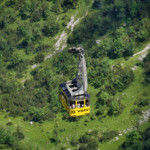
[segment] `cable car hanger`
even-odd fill
[[[77,47],[73,47],[68,49],[68,52],[72,53],[76,53],[79,54],[79,58],[78,69],[77,75],[75,79],[71,80],[61,84],[60,85],[59,99],[63,107],[66,109],[70,116],[75,117],[73,116],[78,116],[85,115],[90,113],[90,97],[88,93],[87,92],[88,83],[87,80],[87,74],[86,63],[85,58],[84,49],[80,47],[76,48]]]

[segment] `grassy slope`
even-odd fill
[[[10,118],[13,123],[14,124],[8,128],[15,130],[18,125],[20,126],[26,138],[21,142],[32,146],[34,146],[36,149],[37,145],[40,150],[51,149],[49,148],[59,149],[64,145],[66,145],[66,148],[71,148],[68,141],[69,141],[73,138],[77,139],[86,132],[90,130],[98,130],[100,134],[101,133],[105,131],[110,131],[114,130],[120,132],[118,131],[122,131],[125,129],[136,126],[138,121],[139,117],[135,115],[131,115],[130,110],[133,109],[134,105],[133,104],[136,98],[137,97],[141,96],[145,91],[149,92],[150,86],[144,86],[142,85],[143,77],[143,69],[139,67],[136,67],[138,68],[134,71],[135,73],[135,79],[127,89],[121,93],[117,93],[114,97],[121,97],[122,101],[125,105],[125,108],[122,114],[117,117],[111,116],[113,117],[107,117],[101,120],[95,119],[97,120],[90,120],[90,116],[84,116],[80,118],[78,122],[68,122],[61,119],[63,114],[59,113],[54,121],[46,121],[41,124],[37,123],[32,124],[34,125],[29,125],[28,121],[24,122],[21,117],[12,118],[7,116],[7,113],[0,113],[0,126],[5,126]],[[116,150],[119,145],[123,142],[125,138],[125,134],[122,134],[124,135],[120,137],[118,141],[111,140],[111,141],[100,144],[99,143],[99,147],[103,150],[107,149]],[[59,132],[58,136],[61,141],[57,146],[54,144],[50,142],[49,138],[53,138],[53,128],[57,121],[58,125],[58,129],[65,129],[65,131]],[[98,91],[98,90],[89,85],[88,89],[91,96],[91,114],[94,114],[95,108],[96,95]],[[122,62],[124,66],[134,66],[138,61],[138,56],[130,58],[127,60],[123,60],[122,58]],[[116,61],[112,61],[111,59],[110,63],[112,64],[119,63]],[[142,125],[143,129],[144,127],[149,125],[149,123]],[[84,123],[87,118],[89,122]]]
[[[80,0],[79,7],[75,9],[70,9],[66,12],[64,13],[60,13],[58,16],[58,20],[60,24],[63,22],[63,17],[66,16],[71,19],[72,15],[73,16],[75,17],[75,21],[79,18],[83,17],[89,9],[91,7],[92,3],[90,3],[87,5],[86,6],[85,2],[81,1]],[[68,30],[66,27],[61,26],[61,28],[58,34],[55,35],[55,37],[46,37],[46,36],[42,39],[41,43],[46,43],[44,44],[50,45],[51,49],[48,50],[43,52],[44,55],[46,56],[54,52],[55,50],[55,46],[54,46],[59,38],[63,31],[64,31],[65,29],[68,34],[68,36],[71,32],[69,28]],[[31,66],[33,65],[28,65],[27,69],[24,70],[22,74],[23,74],[23,77],[19,79],[18,78],[19,82],[21,82],[28,79],[32,78],[32,77],[30,73],[32,70]],[[24,59],[33,60],[36,55],[37,54],[33,54],[33,53],[29,55],[25,54],[23,50],[19,50],[20,54],[22,54]],[[46,64],[47,66],[48,60],[46,63],[40,65],[46,66],[44,65]],[[38,44],[39,46],[39,43]]]
[[[34,146],[36,150],[37,146],[40,150],[52,149],[52,148],[56,149],[60,149],[64,145],[66,145],[66,148],[70,148],[75,149],[75,147],[71,147],[68,141],[70,142],[72,138],[78,139],[82,135],[86,132],[90,130],[97,130],[101,133],[110,130],[121,131],[130,127],[136,126],[138,118],[138,116],[134,116],[130,114],[130,110],[135,106],[133,105],[135,98],[141,96],[145,91],[149,92],[150,86],[142,86],[143,76],[143,70],[138,66],[136,71],[135,69],[135,79],[127,89],[121,93],[116,94],[116,98],[121,96],[122,101],[126,106],[123,112],[120,116],[116,117],[107,117],[101,120],[95,119],[97,120],[90,120],[90,116],[82,116],[78,122],[69,122],[62,120],[62,115],[63,114],[59,113],[54,121],[46,121],[41,124],[37,123],[30,125],[28,121],[23,121],[21,116],[15,118],[7,116],[7,112],[0,112],[0,126],[6,127],[6,124],[10,118],[14,125],[7,127],[15,130],[18,125],[20,126],[22,130],[25,135],[25,139],[21,142],[27,145]],[[118,139],[118,141],[110,141],[105,143],[99,144],[99,149],[104,150],[108,149],[111,150],[116,150],[119,145],[123,142],[125,138],[125,134]],[[128,59],[127,61],[122,58],[117,60],[110,60],[110,64],[113,65],[121,62],[124,66],[133,67],[138,61],[137,56]],[[58,136],[61,141],[57,146],[50,142],[49,138],[53,138],[53,128],[57,121],[60,129],[66,129],[62,132],[59,132]],[[94,89],[90,84],[88,90],[91,96],[91,114],[94,114],[95,110],[95,106],[96,96],[98,89]],[[83,16],[87,10],[87,7],[84,7],[84,4],[80,4],[83,6],[83,9],[71,10],[67,13],[70,17],[78,11],[77,17]],[[26,74],[24,78],[30,77],[31,66],[28,66],[28,68],[24,74]],[[48,40],[52,45],[56,42],[53,39],[43,39],[47,43]],[[147,124],[142,125],[142,130],[143,129],[150,125],[149,123],[145,123]],[[31,59],[33,56],[26,55],[25,58]],[[43,66],[48,65],[48,61],[42,64]],[[84,123],[87,118],[89,122]],[[142,51],[142,46],[138,49]],[[58,36],[62,33],[60,32],[57,36]],[[125,95],[122,94],[125,93]],[[59,16],[62,17],[64,16]]]

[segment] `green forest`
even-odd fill
[[[150,44],[150,0],[0,0],[0,149],[7,150],[46,150],[50,149],[57,150],[150,150]],[[59,84],[71,80],[77,76],[78,56],[67,52],[69,47],[77,47],[82,46],[85,51],[88,79],[88,91],[90,95],[91,103],[91,112],[89,115],[77,117],[69,117],[68,113],[63,108],[58,98],[59,88]]]

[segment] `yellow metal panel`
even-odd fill
[[[70,114],[69,112],[70,116],[78,116],[85,115],[90,113],[90,106],[86,107],[79,108],[71,109],[70,110]]]
[[[75,106],[76,108],[74,109],[70,109],[67,103],[66,104],[66,99],[64,98],[67,98],[64,92],[61,90],[62,91],[64,95],[60,94],[59,93],[59,98],[61,103],[65,110],[67,110],[67,111],[71,117],[80,116],[85,115],[90,113],[90,106],[86,107],[85,106],[85,100],[87,99],[84,99],[84,107],[80,108],[77,108],[77,103],[77,99],[75,102]]]

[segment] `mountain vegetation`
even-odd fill
[[[150,130],[149,132],[150,121],[140,124],[141,118],[144,112],[149,110],[150,100],[150,52],[147,52],[144,59],[139,60],[139,55],[134,56],[134,54],[142,50],[150,41],[150,0],[93,0],[14,0],[0,0],[0,100],[0,149],[24,150],[35,149],[67,149],[92,150],[99,149],[140,150],[146,150],[150,149]],[[70,118],[61,105],[58,99],[59,84],[74,78],[76,76],[78,60],[76,55],[69,54],[66,49],[72,46],[82,46],[85,50],[87,66],[89,87],[88,88],[91,98],[91,115],[85,116]],[[62,51],[55,51],[55,44],[64,30],[67,34],[67,47]],[[77,22],[80,19],[72,31],[66,26],[71,20],[72,15]],[[45,58],[49,53],[53,54],[52,57],[46,60]],[[134,129],[128,132],[128,128]]]

